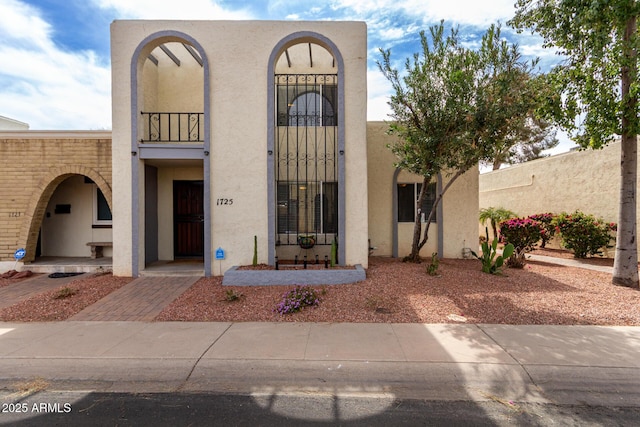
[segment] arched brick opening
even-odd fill
[[[36,187],[25,212],[25,220],[22,227],[20,237],[20,242],[26,250],[26,255],[23,261],[26,262],[34,261],[39,231],[44,217],[46,208],[52,195],[60,184],[69,177],[76,175],[86,176],[94,182],[102,192],[106,199],[110,209],[112,209],[112,191],[111,186],[107,181],[100,173],[93,169],[81,166],[68,166],[64,167],[51,169],[40,181]]]

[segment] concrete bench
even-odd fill
[[[113,242],[90,242],[86,245],[91,247],[91,258],[94,259],[103,257],[103,248],[106,247],[111,247],[113,246]]]

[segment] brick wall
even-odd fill
[[[24,261],[33,261],[39,230],[48,201],[59,184],[71,175],[84,175],[93,180],[102,191],[111,207],[112,191],[111,133],[107,131],[85,132],[53,132],[28,131],[26,132],[0,132],[0,261],[12,261],[15,250],[23,247],[28,251]]]

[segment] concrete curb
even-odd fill
[[[281,285],[332,285],[353,283],[366,280],[366,273],[362,265],[358,264],[353,270],[349,269],[333,270],[266,270],[255,271],[249,270],[239,270],[236,265],[225,272],[223,280],[223,286],[258,286]]]

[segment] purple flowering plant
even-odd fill
[[[286,314],[293,313],[301,311],[304,307],[311,306],[317,306],[320,301],[317,291],[309,286],[305,286],[297,285],[294,289],[283,294],[282,300],[277,305],[275,311],[283,315]]]

